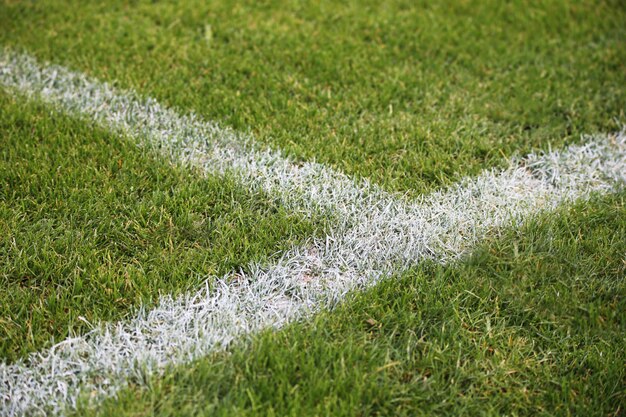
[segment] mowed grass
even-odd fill
[[[80,333],[101,320],[119,320],[141,303],[149,305],[162,295],[193,289],[207,277],[243,268],[251,261],[262,261],[306,237],[314,235],[322,223],[286,212],[267,196],[245,190],[230,178],[205,177],[202,173],[170,164],[166,159],[123,138],[103,131],[87,121],[70,118],[44,107],[0,93],[0,360],[12,360],[61,340],[73,333]]]
[[[296,159],[316,159],[352,175],[364,177],[391,189],[419,195],[504,162],[510,155],[577,142],[581,134],[619,130],[626,120],[626,8],[621,0],[549,0],[541,2],[488,0],[303,2],[295,1],[46,1],[30,2],[0,0],[0,43],[156,98],[168,105],[252,133],[262,143],[285,151]],[[354,294],[337,309],[276,332],[269,330],[229,349],[144,381],[132,381],[126,390],[96,409],[79,409],[78,415],[618,415],[626,410],[626,281],[626,194],[622,193],[546,214],[479,247],[472,255],[453,266],[422,265],[363,294]],[[207,276],[246,266],[322,230],[325,219],[305,219],[287,212],[267,196],[242,189],[233,178],[214,178],[180,167],[86,121],[0,93],[0,360],[11,361],[89,328],[89,323],[126,318],[139,303],[152,304],[160,294],[175,294],[194,287]]]
[[[364,416],[368,415],[447,416],[472,415],[497,416],[616,416],[624,414],[626,403],[626,197],[624,192],[548,213],[477,248],[473,255],[453,266],[423,265],[397,279],[390,279],[366,293],[356,294],[334,311],[320,314],[309,322],[292,324],[282,331],[266,331],[250,343],[173,370],[161,378],[152,378],[146,386],[132,386],[95,409],[81,409],[77,415],[118,416],[255,416]]]
[[[185,111],[192,111],[240,130],[251,130],[260,142],[282,149],[298,159],[318,159],[352,175],[364,176],[391,189],[418,194],[503,163],[512,154],[578,141],[581,134],[616,131],[626,120],[626,24],[626,4],[619,0],[544,1],[446,0],[437,2],[408,0],[380,1],[367,0],[342,2],[262,1],[109,1],[105,2],[53,0],[26,2],[4,0],[0,8],[0,44],[26,50],[41,59],[53,61],[139,91]]]

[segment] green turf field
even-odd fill
[[[153,379],[144,387],[134,386],[93,414],[107,416],[134,415],[274,415],[278,416],[357,415],[615,415],[626,401],[625,379],[626,273],[626,202],[624,193],[559,211],[556,216],[542,217],[478,248],[472,256],[451,267],[425,265],[354,298],[335,311],[319,315],[312,322],[293,325],[283,331],[262,333],[250,346],[215,355],[184,368],[172,370],[165,378]]]
[[[262,261],[315,231],[311,221],[287,212],[263,195],[250,193],[230,179],[213,178],[176,166],[116,136],[105,132],[82,120],[75,120],[33,104],[21,103],[2,95],[0,99],[0,125],[3,141],[0,163],[0,301],[1,320],[0,357],[11,359],[63,339],[73,332],[83,331],[96,321],[118,319],[142,302],[149,304],[162,294],[175,294],[198,286],[208,275],[223,274],[232,269],[244,268],[252,260]]]
[[[35,55],[138,90],[184,110],[191,110],[242,130],[250,129],[260,141],[280,148],[300,158],[315,158],[351,174],[362,175],[397,190],[420,193],[502,162],[502,156],[577,140],[581,134],[616,130],[624,121],[626,10],[622,1],[583,1],[507,2],[494,1],[393,2],[366,1],[309,3],[294,1],[207,2],[192,0],[181,2],[123,1],[91,2],[78,1],[8,2],[0,14],[0,43],[23,47]]]
[[[476,1],[254,1],[0,1],[0,49],[7,47],[157,100],[183,114],[193,113],[239,132],[249,132],[257,143],[283,152],[299,164],[312,160],[415,200],[490,168],[505,168],[513,156],[580,143],[582,134],[618,133],[626,122],[626,4],[620,0]],[[312,415],[581,415],[618,416],[626,412],[626,197],[623,190],[540,213],[521,225],[493,234],[455,264],[420,263],[364,292],[350,295],[336,308],[276,330],[271,328],[186,365],[168,366],[165,373],[132,378],[117,396],[94,408],[88,391],[75,415]],[[220,176],[165,158],[162,154],[100,124],[3,87],[0,82],[0,363],[13,364],[101,324],[127,320],[140,308],[150,310],[161,297],[194,291],[205,279],[277,261],[286,250],[330,234],[336,219],[288,209],[275,196],[245,186],[236,175]]]

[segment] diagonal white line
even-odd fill
[[[66,111],[93,119],[110,129],[124,132],[141,143],[157,147],[177,162],[187,162],[202,168],[207,172],[219,175],[226,172],[234,173],[241,181],[254,188],[259,188],[280,198],[284,205],[298,211],[310,212],[329,210],[343,218],[359,212],[362,207],[369,206],[367,196],[372,188],[380,194],[378,187],[373,187],[366,181],[357,182],[344,174],[314,162],[295,163],[277,150],[259,148],[248,135],[200,119],[194,114],[181,115],[150,98],[143,98],[131,91],[120,92],[108,84],[90,79],[84,75],[56,65],[43,66],[27,54],[17,53],[7,49],[0,49],[0,84],[10,89],[44,101]],[[364,203],[359,207],[353,206],[355,201]]]
[[[57,66],[40,66],[30,57],[5,51],[0,57],[0,83],[15,91],[46,101],[66,111],[87,116],[112,129],[121,129],[134,139],[160,144],[174,158],[182,158],[212,173],[235,171],[245,183],[278,195],[292,209],[305,212],[328,211],[339,219],[329,236],[292,249],[270,266],[251,265],[246,276],[232,274],[210,281],[197,292],[179,298],[163,297],[154,309],[139,312],[131,321],[102,325],[85,336],[72,339],[14,364],[0,364],[0,415],[60,413],[75,406],[81,391],[111,396],[130,379],[144,380],[145,373],[157,372],[168,365],[187,362],[228,345],[232,341],[268,327],[278,327],[336,303],[352,290],[367,287],[426,258],[445,263],[458,258],[493,229],[522,222],[527,216],[577,198],[586,198],[595,192],[609,192],[621,187],[626,179],[626,136],[620,135],[590,139],[587,144],[512,161],[508,170],[492,170],[411,203],[365,182],[358,182],[314,162],[297,165],[277,152],[257,150],[249,138],[190,116],[181,116],[149,99],[141,101],[134,93],[117,92],[112,88]]]

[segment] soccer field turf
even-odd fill
[[[621,1],[449,2],[204,2],[1,2],[0,11],[0,130],[0,415],[57,413],[85,415],[619,415],[626,410],[626,193],[626,140],[621,133],[626,115],[626,9]]]

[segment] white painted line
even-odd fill
[[[118,91],[109,84],[90,79],[84,75],[56,65],[41,65],[29,55],[14,52],[8,49],[0,49],[0,84],[7,88],[48,103],[61,110],[93,119],[109,129],[121,131],[141,143],[156,147],[178,163],[185,162],[199,167],[212,174],[232,173],[250,187],[263,190],[281,199],[283,204],[293,210],[306,213],[330,210],[334,214],[341,214],[342,218],[359,213],[362,207],[369,206],[368,201],[370,189],[380,192],[377,187],[373,187],[366,181],[355,181],[344,174],[314,162],[295,163],[277,150],[263,149],[257,146],[249,136],[212,122],[204,121],[192,113],[181,115],[150,98],[143,98],[131,91]],[[354,207],[353,201],[363,202],[364,206]]]
[[[501,171],[490,170],[412,204],[367,183],[359,183],[318,164],[295,165],[275,151],[259,151],[249,139],[191,117],[180,116],[148,99],[145,105],[131,93],[117,93],[114,89],[58,67],[42,67],[29,57],[5,52],[0,58],[0,83],[69,111],[86,115],[109,127],[126,131],[130,136],[162,144],[175,158],[182,157],[214,174],[235,169],[245,183],[279,195],[288,206],[299,211],[328,210],[340,219],[329,236],[289,250],[272,266],[251,265],[246,276],[232,274],[209,282],[198,292],[174,299],[165,296],[151,311],[141,311],[134,319],[114,324],[104,324],[85,336],[71,339],[17,363],[0,365],[0,415],[60,413],[74,406],[80,393],[95,393],[97,398],[114,394],[129,380],[143,381],[146,373],[158,372],[168,365],[183,364],[264,328],[278,327],[324,308],[331,308],[351,290],[368,287],[427,258],[444,263],[458,258],[489,233],[501,227],[515,225],[528,216],[578,198],[587,198],[594,192],[612,192],[626,181],[626,135],[591,138],[587,144],[512,161],[508,169]]]

